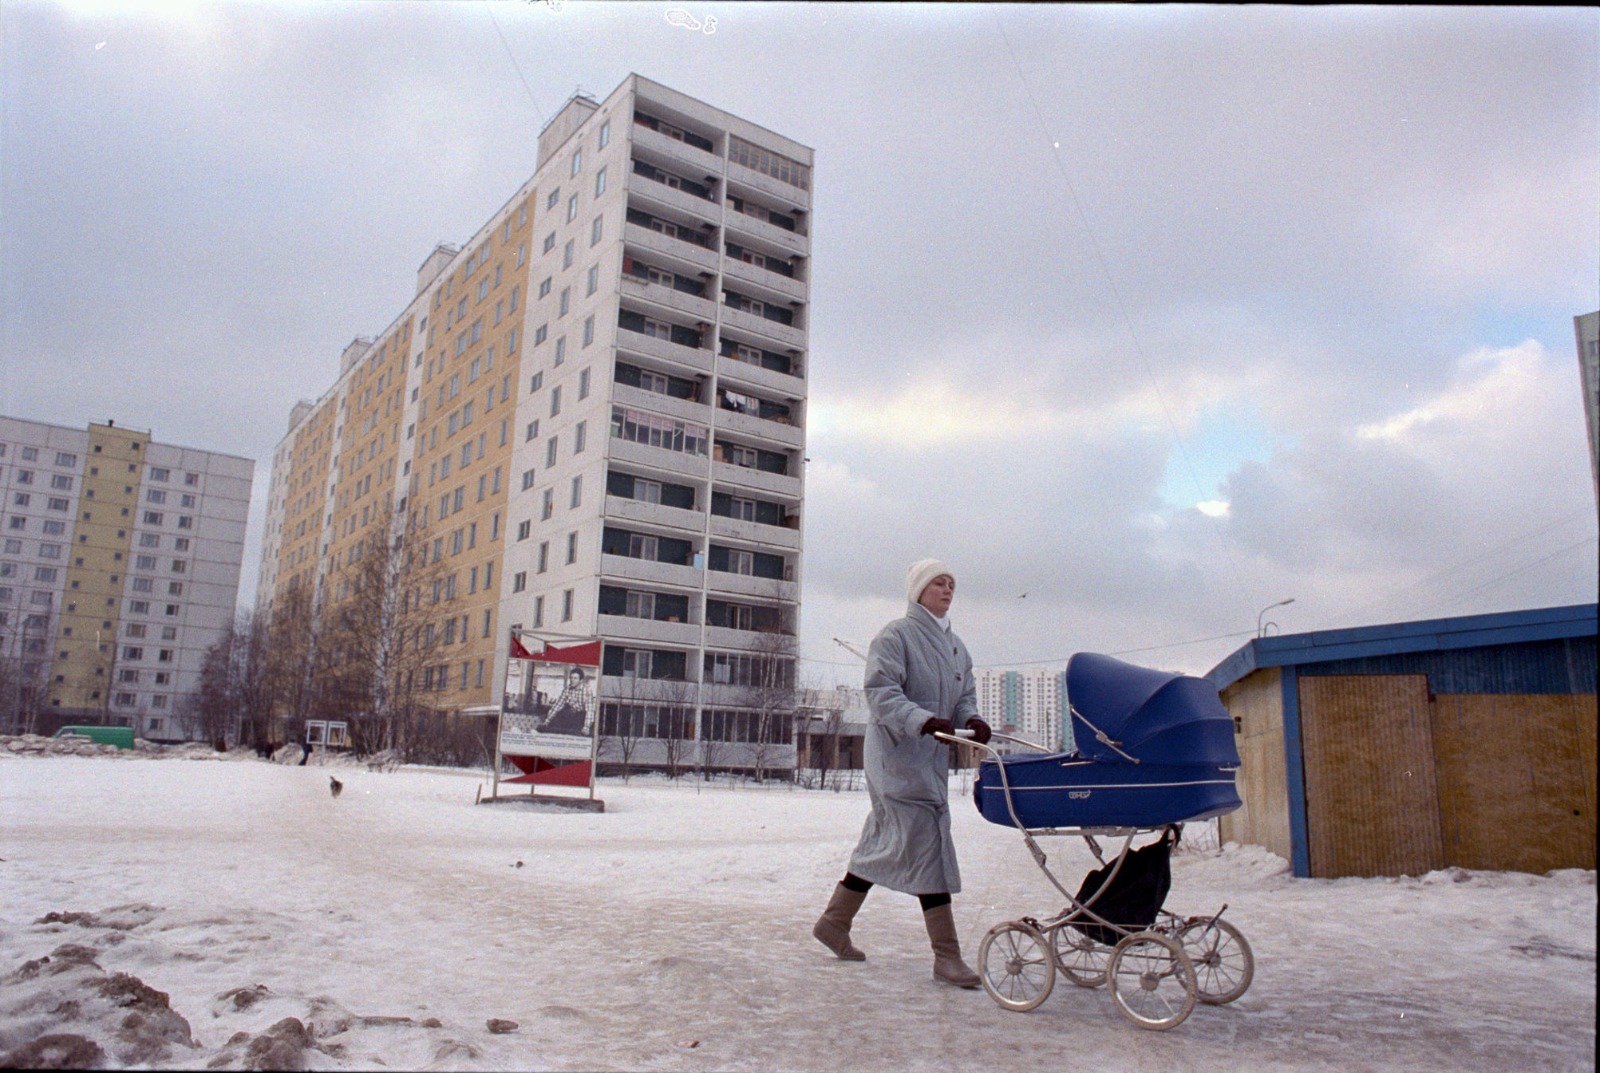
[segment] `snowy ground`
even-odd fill
[[[763,1070],[1228,1070],[1584,1071],[1595,1069],[1596,875],[1572,870],[1546,876],[1448,871],[1417,878],[1322,881],[1290,878],[1282,860],[1250,846],[1177,855],[1169,909],[1207,913],[1224,902],[1257,954],[1254,986],[1232,1006],[1201,1006],[1172,1032],[1141,1031],[1118,1016],[1106,991],[1058,985],[1033,1013],[1005,1012],[984,993],[936,985],[915,901],[881,890],[870,896],[854,931],[866,963],[836,961],[808,930],[841,872],[867,806],[864,794],[603,783],[604,815],[474,806],[482,777],[437,771],[283,766],[250,759],[4,758],[0,764],[0,1066],[56,1062],[179,1068]],[[960,799],[953,808],[966,885],[955,906],[969,962],[992,923],[1060,908],[1016,833],[988,824]],[[1077,839],[1049,842],[1073,887],[1093,862]],[[330,771],[345,782],[337,801],[328,793]]]

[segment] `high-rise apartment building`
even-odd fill
[[[258,603],[275,614],[292,595],[310,609],[318,632],[372,573],[372,555],[412,570],[398,613],[422,616],[412,641],[418,665],[394,670],[397,688],[420,689],[440,712],[486,712],[499,707],[511,631],[551,640],[602,637],[602,734],[637,746],[636,760],[656,763],[662,750],[692,749],[708,765],[784,767],[793,763],[792,718],[773,718],[775,697],[792,684],[799,598],[808,345],[811,151],[798,143],[635,74],[603,101],[576,95],[539,135],[536,172],[467,243],[437,248],[420,267],[415,298],[375,340],[359,338],[345,350],[336,382],[318,401],[298,404],[274,456]]]
[[[1054,750],[1061,750],[1065,741],[1070,749],[1071,733],[1065,718],[1065,674],[1063,670],[1033,669],[1022,671],[977,668],[974,673],[977,687],[979,715],[994,728],[1012,727],[1016,736]]]
[[[1600,510],[1600,310],[1581,315],[1574,318],[1586,426],[1591,454],[1591,467],[1597,506]]]
[[[0,416],[0,653],[11,689],[0,704],[13,721],[45,732],[67,723],[107,723],[130,726],[150,740],[182,740],[200,732],[181,703],[197,689],[205,652],[233,623],[254,465],[248,459],[152,441],[150,433],[104,423],[78,429]]]

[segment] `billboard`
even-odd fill
[[[498,739],[498,755],[511,761],[523,774],[500,781],[592,787],[601,645],[597,639],[561,646],[515,635],[511,637]]]

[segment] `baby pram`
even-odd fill
[[[1170,851],[1180,838],[1183,823],[1217,817],[1241,806],[1233,776],[1239,765],[1232,720],[1212,685],[1201,679],[1142,668],[1099,654],[1079,653],[1068,662],[1067,705],[1078,749],[1060,754],[1000,733],[992,738],[1031,750],[1013,755],[963,739],[949,739],[985,751],[973,792],[978,811],[991,823],[1017,827],[1043,873],[1069,903],[1060,913],[1042,920],[1030,916],[996,925],[985,937],[977,954],[983,985],[999,1005],[1019,1012],[1034,1009],[1049,996],[1058,972],[1082,988],[1107,984],[1117,1010],[1140,1027],[1162,1030],[1178,1026],[1199,1002],[1221,1005],[1242,996],[1253,978],[1253,955],[1242,934],[1221,915],[1179,917],[1163,909],[1170,884]],[[1081,835],[1102,867],[1088,875],[1074,894],[1052,873],[1038,836]],[[1108,863],[1097,838],[1122,838],[1121,850]],[[1159,833],[1157,841],[1134,849],[1134,838]]]

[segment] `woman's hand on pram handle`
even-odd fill
[[[933,734],[956,735],[956,730],[952,722],[941,718],[934,717],[927,720],[921,728],[920,734],[925,735]]]
[[[992,732],[990,726],[980,718],[972,717],[967,720],[964,731],[969,733],[975,744],[982,745],[986,744],[991,740]]]

